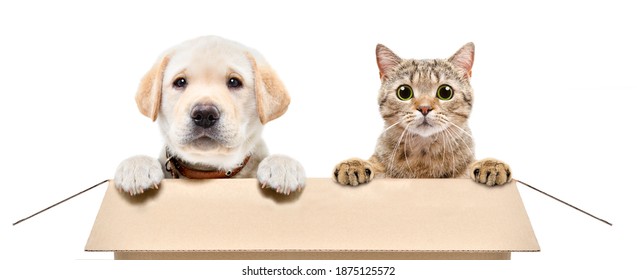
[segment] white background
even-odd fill
[[[87,1],[7,1],[0,4],[0,103],[1,141],[0,250],[2,269],[3,279],[80,278],[104,279],[176,277],[190,279],[241,278],[241,268],[249,266],[328,268],[357,265],[397,266],[397,279],[486,278],[497,279],[580,278],[625,279],[635,277],[633,254],[635,250],[635,148],[636,56],[634,7],[612,1],[560,3],[556,1],[503,2],[399,1],[348,3],[344,1],[252,1],[155,1],[151,3],[94,3]],[[516,253],[511,261],[494,262],[480,261],[279,261],[113,262],[110,255],[82,251],[106,187],[101,187],[15,227],[11,223],[112,175],[119,161],[134,154],[157,155],[161,145],[157,126],[138,112],[133,98],[139,80],[162,50],[187,39],[211,33],[235,40],[260,50],[281,76],[293,99],[287,114],[267,126],[264,135],[272,153],[285,153],[302,161],[310,177],[328,177],[337,161],[353,156],[368,157],[383,126],[375,103],[379,83],[374,54],[375,45],[382,42],[403,57],[422,58],[448,57],[469,40],[477,44],[472,80],[476,100],[470,122],[476,143],[478,157],[498,157],[510,163],[516,177],[615,223],[608,226],[526,188],[519,187],[542,251],[538,253]]]

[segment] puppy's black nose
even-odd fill
[[[212,126],[219,120],[221,113],[215,105],[205,104],[200,104],[202,105],[197,105],[193,107],[190,114],[191,118],[196,125],[203,128],[208,128]]]

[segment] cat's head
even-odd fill
[[[402,59],[384,45],[378,44],[376,50],[376,55],[382,83],[378,99],[381,114],[384,119],[388,129],[406,129],[425,138],[453,127],[458,128],[465,127],[471,111],[473,100],[473,91],[469,81],[471,76],[474,54],[474,43],[467,43],[448,59],[427,59],[423,60],[407,59]]]

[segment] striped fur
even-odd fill
[[[378,44],[376,52],[381,81],[378,99],[379,109],[385,123],[385,129],[378,139],[376,149],[369,161],[354,158],[342,162],[337,165],[334,172],[335,180],[344,185],[356,185],[369,182],[375,177],[404,178],[450,178],[469,177],[479,182],[491,185],[503,184],[511,180],[509,165],[493,159],[474,161],[474,145],[468,122],[473,103],[473,90],[470,83],[474,52],[474,44],[469,42],[448,59],[402,59],[385,46]],[[437,97],[438,88],[445,85],[452,87],[455,95],[449,100]],[[401,100],[397,94],[398,88],[405,85],[411,87],[414,96],[407,100]]]

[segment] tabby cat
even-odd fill
[[[368,161],[354,158],[341,162],[335,167],[334,174],[336,181],[341,184],[354,186],[370,182],[374,177],[403,178],[470,178],[477,182],[491,186],[505,184],[511,180],[511,172],[508,165],[500,161],[490,158],[478,161],[474,160],[474,145],[471,133],[467,123],[473,104],[473,92],[470,82],[474,57],[474,43],[468,43],[448,59],[402,59],[384,45],[378,44],[376,50],[377,64],[380,72],[381,84],[378,99],[379,109],[385,123],[385,129],[378,139],[375,152]]]

